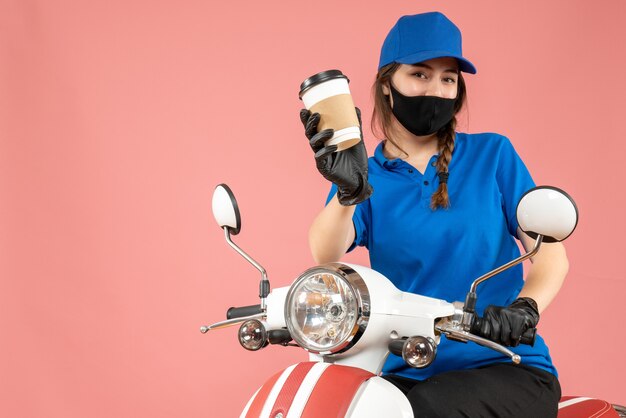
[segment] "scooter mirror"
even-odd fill
[[[233,193],[229,187],[225,184],[219,184],[214,191],[212,201],[212,210],[215,220],[221,228],[227,227],[232,235],[236,235],[240,232],[241,226],[241,220],[238,205]]]
[[[539,235],[544,235],[543,242],[559,242],[564,240],[571,235],[577,225],[578,219],[578,211],[574,200],[564,191],[555,187],[549,186],[539,186],[530,190],[523,195],[518,204],[516,213],[517,219],[520,229],[534,239]]]

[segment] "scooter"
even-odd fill
[[[477,288],[481,283],[535,255],[543,242],[559,242],[570,236],[576,227],[578,216],[576,205],[568,194],[555,187],[541,186],[530,190],[520,199],[517,209],[517,218],[520,228],[535,240],[534,247],[527,253],[477,278],[472,284],[464,302],[452,302],[400,291],[382,274],[364,266],[337,262],[315,266],[306,270],[289,286],[271,290],[266,270],[232,241],[231,236],[239,233],[241,226],[240,212],[233,193],[227,185],[221,184],[215,188],[212,203],[213,214],[228,244],[256,268],[262,275],[259,287],[260,304],[227,309],[227,320],[201,327],[202,333],[239,324],[238,339],[243,348],[253,351],[272,345],[297,346],[309,352],[309,361],[292,365],[269,378],[249,400],[240,417],[282,418],[355,417],[365,418],[394,417],[413,418],[415,413],[406,397],[395,385],[379,376],[388,354],[400,356],[410,367],[427,368],[434,360],[442,337],[460,343],[473,342],[502,353],[518,365],[524,359],[505,347],[475,334],[482,319],[476,314]],[[576,417],[626,417],[626,408],[600,400],[580,397],[563,397],[559,405],[559,418]],[[520,339],[521,344],[533,344],[537,329],[530,329]]]

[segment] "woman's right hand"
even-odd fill
[[[300,112],[300,118],[305,128],[305,134],[314,153],[317,167],[322,176],[336,185],[338,190],[337,195],[339,202],[344,206],[354,205],[368,199],[374,190],[368,182],[368,163],[367,152],[361,136],[361,141],[355,145],[336,153],[337,145],[324,146],[324,142],[332,138],[334,131],[330,128],[317,133],[320,117],[319,113],[312,113],[304,108]],[[360,110],[356,108],[358,118],[361,125],[361,117]]]

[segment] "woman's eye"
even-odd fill
[[[425,74],[421,72],[418,72],[414,74],[413,75],[419,78],[426,78],[426,75]]]
[[[454,78],[451,78],[447,77],[449,78],[444,78],[444,82],[452,84],[457,82],[456,81]]]

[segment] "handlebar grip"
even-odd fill
[[[227,319],[231,319],[243,317],[257,314],[262,312],[261,309],[261,304],[256,304],[258,305],[254,305],[239,307],[232,307],[228,309],[227,314]]]
[[[533,346],[535,342],[537,329],[535,328],[530,328],[523,333],[520,339],[519,343],[522,344]],[[473,334],[480,336],[482,336],[481,332],[480,334],[481,325],[483,318],[476,317],[470,331]],[[486,335],[482,337],[488,338]]]
[[[522,336],[520,340],[520,344],[523,344],[533,346],[535,341],[537,329],[535,328],[531,328],[526,331]]]

